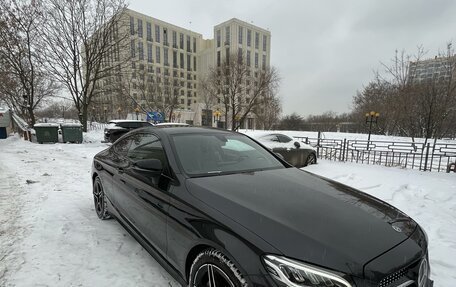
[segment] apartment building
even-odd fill
[[[173,121],[180,122],[186,122],[196,125],[202,124],[202,112],[203,106],[199,89],[199,80],[208,74],[211,69],[220,62],[222,58],[234,52],[242,53],[253,71],[269,65],[270,61],[270,47],[271,33],[266,30],[234,18],[214,27],[214,39],[203,39],[201,34],[160,20],[126,8],[124,17],[126,24],[120,29],[127,29],[129,43],[123,45],[120,52],[129,60],[109,78],[104,80],[100,85],[105,89],[95,101],[104,112],[107,119],[123,117],[138,106],[148,111],[165,110],[170,103],[170,99],[177,99],[177,105],[173,107]],[[113,86],[121,86],[121,92],[113,92]],[[109,63],[115,64],[115,59]]]
[[[456,57],[436,57],[435,58],[412,62],[410,62],[409,69],[409,79],[416,82],[420,82],[428,80],[433,80],[438,81],[444,83],[448,81],[452,76],[454,76],[456,64]]]

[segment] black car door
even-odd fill
[[[169,205],[169,178],[160,174],[155,174],[149,171],[136,167],[135,162],[140,160],[149,159],[156,159],[160,160],[164,169],[164,173],[167,168],[167,162],[164,150],[159,138],[154,135],[146,133],[141,133],[130,136],[132,142],[127,153],[128,166],[122,173],[122,181],[125,205],[128,206],[127,216],[138,232],[158,251],[165,257],[167,245],[166,240],[166,228]]]
[[[110,182],[109,190],[107,192],[107,196],[117,210],[124,216],[126,207],[122,204],[123,202],[123,195],[124,181],[122,178],[123,172],[127,167],[129,163],[126,159],[127,152],[131,144],[131,138],[126,138],[116,143],[110,148],[106,167],[107,172],[111,175]]]

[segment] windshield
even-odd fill
[[[186,174],[193,176],[199,176],[224,174],[271,169],[284,168],[284,165],[266,150],[247,137],[241,135],[225,134],[182,134],[172,136],[178,159]]]

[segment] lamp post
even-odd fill
[[[104,115],[104,121],[107,122],[107,114],[106,116],[107,112],[107,108],[106,105],[103,109]]]
[[[121,116],[121,111],[122,111],[121,107],[118,107],[117,111],[118,113],[118,117],[120,120]]]
[[[139,107],[136,107],[134,111],[135,111],[136,115],[136,120],[138,120],[138,116],[140,111]]]
[[[367,150],[369,150],[370,141],[372,126],[373,123],[377,124],[378,120],[378,118],[380,115],[378,112],[372,111],[370,113],[366,113],[365,115],[366,117],[366,124],[369,124],[369,130],[367,146]]]
[[[218,127],[218,123],[220,119],[221,113],[217,108],[216,112],[215,110],[213,114],[214,116],[214,122],[216,123],[216,127]]]

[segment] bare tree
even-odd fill
[[[382,74],[377,73],[374,80],[369,83],[363,90],[354,97],[354,112],[361,121],[364,117],[364,113],[373,110],[381,114],[379,122],[379,132],[393,134],[409,136],[414,140],[415,137],[430,138],[438,138],[455,133],[454,122],[456,118],[455,112],[456,108],[456,57],[450,43],[445,53],[434,59],[422,60],[425,53],[420,46],[415,56],[406,55],[405,52],[396,53],[390,65],[382,64],[386,72]]]
[[[42,63],[43,59],[43,55],[39,49],[40,36],[39,32],[43,23],[43,19],[42,15],[43,7],[39,2],[22,0],[6,0],[0,2],[0,61],[2,68],[0,86],[0,94],[3,94],[4,100],[11,109],[26,119],[30,125],[35,125],[35,116],[34,111],[40,104],[44,98],[52,96],[57,92],[58,87],[50,75],[43,67]]]
[[[266,130],[270,130],[279,123],[281,115],[282,108],[280,99],[277,95],[275,91],[273,91],[264,96],[260,103],[260,104],[253,109],[255,115],[258,123],[262,129]]]
[[[66,1],[54,0],[44,0],[45,4],[48,8],[45,15],[47,20],[42,27],[42,37],[45,43],[42,50],[47,53],[48,66],[57,80],[61,82],[69,92],[78,111],[80,120],[85,131],[87,128],[88,109],[94,98],[101,89],[97,89],[102,84],[102,80],[110,77],[112,72],[116,71],[118,65],[122,64],[129,56],[122,52],[127,45],[128,31],[126,27],[128,22],[123,12],[126,7],[124,0],[70,0]]]
[[[234,53],[227,56],[220,66],[213,69],[209,75],[210,82],[214,90],[218,91],[221,102],[225,109],[225,117],[230,119],[232,130],[238,130],[243,122],[251,112],[253,114],[253,109],[258,106],[265,97],[273,91],[277,89],[280,81],[279,75],[277,71],[274,67],[263,67],[257,70],[251,68],[245,60],[243,56],[236,53]]]

